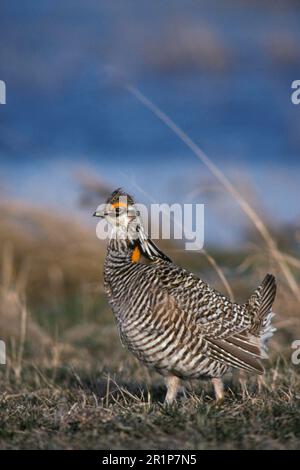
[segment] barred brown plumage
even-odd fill
[[[262,374],[264,370],[260,360],[266,356],[266,341],[273,333],[271,322],[273,314],[271,310],[276,291],[275,277],[268,274],[247,302],[241,305],[234,303],[193,274],[175,264],[146,236],[132,197],[118,189],[108,199],[105,211],[96,215],[105,217],[114,229],[108,246],[104,269],[104,279],[105,289],[116,320],[122,343],[141,361],[166,377],[168,388],[166,400],[169,403],[175,400],[180,379],[212,378],[218,400],[223,398],[223,387],[221,377],[231,367]]]

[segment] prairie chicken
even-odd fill
[[[125,193],[120,189],[116,189],[108,199],[104,210],[93,214],[104,218],[112,225],[112,235],[108,245],[104,268],[104,284],[106,293],[115,317],[122,343],[143,363],[166,377],[167,390],[166,402],[171,403],[176,397],[181,379],[186,380],[202,378],[211,378],[217,400],[223,399],[223,383],[221,378],[228,369],[235,368],[260,374],[265,372],[260,360],[267,357],[266,342],[275,329],[271,327],[272,305],[275,297],[276,287],[274,276],[268,274],[246,303],[241,305],[234,303],[193,274],[173,263],[154,243],[145,233],[132,197]]]

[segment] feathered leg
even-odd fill
[[[224,386],[223,382],[221,378],[212,378],[211,380],[213,385],[215,394],[216,400],[218,403],[222,402],[224,399]]]
[[[248,380],[247,378],[247,375],[244,370],[240,370],[239,373],[239,381],[241,388],[243,400],[244,399],[249,395],[247,384]]]
[[[264,376],[257,376],[257,384],[258,388],[258,392],[260,395],[264,387],[266,387],[266,384]]]
[[[173,403],[173,402],[176,398],[178,391],[178,390],[180,383],[180,379],[176,376],[171,375],[166,378],[167,392],[165,399],[165,404],[169,405]]]

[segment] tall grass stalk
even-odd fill
[[[300,303],[300,290],[295,278],[288,265],[284,256],[278,248],[276,242],[271,235],[267,227],[256,211],[252,208],[248,202],[225,175],[200,148],[172,119],[135,87],[127,85],[127,90],[132,94],[178,136],[181,141],[185,143],[187,147],[191,149],[195,156],[206,166],[219,182],[235,200],[251,221],[259,233],[266,244],[273,258],[277,263],[285,278],[290,289]]]

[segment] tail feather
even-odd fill
[[[276,292],[276,284],[275,277],[268,273],[261,284],[262,288],[261,302],[259,310],[259,316],[262,320],[263,319],[270,313],[275,298]]]
[[[271,321],[275,314],[272,310],[272,305],[273,305],[276,293],[276,281],[274,276],[268,273],[261,284],[250,298],[249,301],[250,310],[253,316],[253,325],[250,332],[251,333],[260,338],[262,351],[267,355],[267,349],[266,345],[267,341],[273,334],[276,329],[272,325]]]
[[[276,292],[276,285],[274,276],[268,274],[246,304],[252,317],[252,325],[250,329],[224,338],[206,338],[210,347],[210,353],[213,358],[219,361],[225,361],[228,365],[259,374],[263,374],[265,370],[260,360],[268,358],[266,343],[276,329],[271,326],[271,321],[274,315],[272,311],[272,305],[274,301]]]

